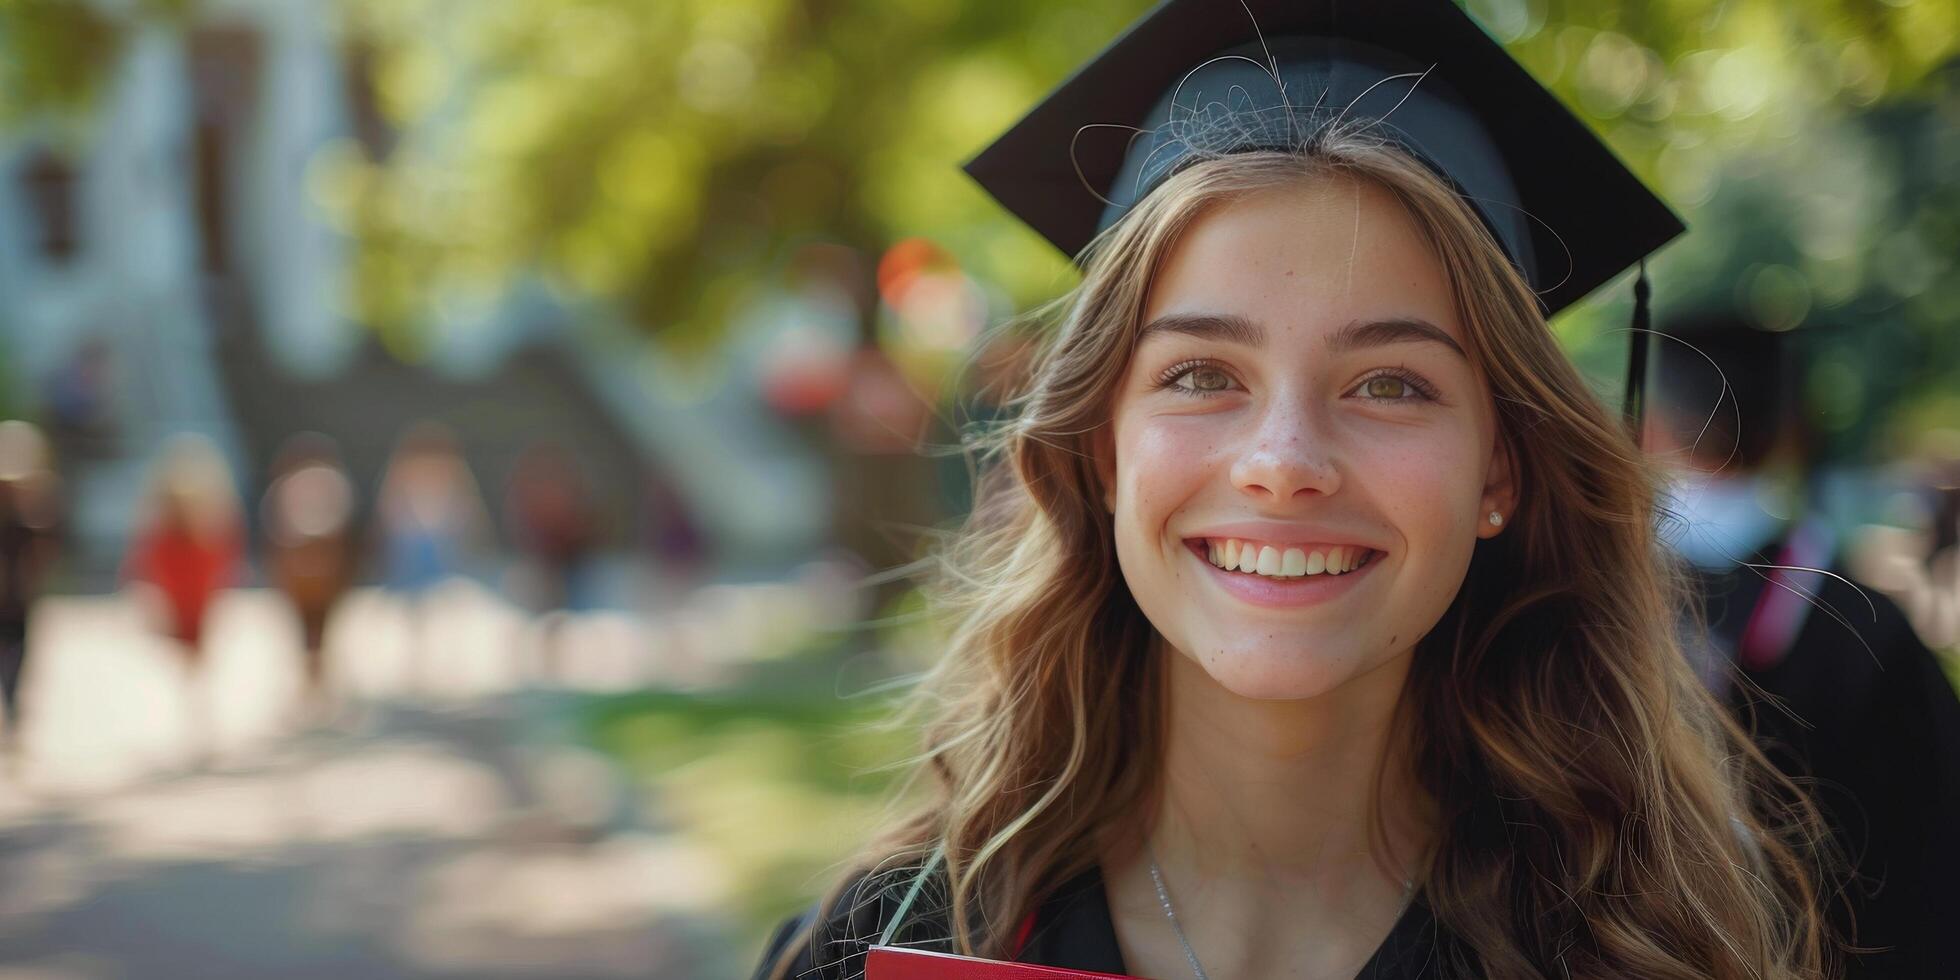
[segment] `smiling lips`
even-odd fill
[[[1319,575],[1340,575],[1365,565],[1377,552],[1357,545],[1281,546],[1230,538],[1206,538],[1192,541],[1192,546],[1218,568],[1274,578],[1295,578]]]

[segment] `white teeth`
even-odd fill
[[[1369,550],[1356,546],[1337,546],[1309,552],[1301,548],[1281,548],[1233,539],[1205,539],[1205,553],[1212,564],[1223,569],[1274,577],[1291,578],[1322,574],[1338,575],[1350,572],[1359,566]]]

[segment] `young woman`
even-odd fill
[[[969,528],[947,552],[936,598],[951,628],[944,659],[918,691],[926,803],[875,843],[816,907],[778,932],[758,977],[858,977],[873,942],[1155,978],[1807,978],[1828,975],[1809,812],[1705,691],[1678,649],[1671,627],[1689,594],[1652,532],[1659,475],[1556,344],[1534,289],[1538,265],[1511,226],[1480,206],[1462,144],[1482,137],[1422,119],[1475,117],[1480,99],[1433,86],[1422,97],[1442,100],[1392,130],[1342,82],[1403,75],[1374,47],[1272,41],[1244,60],[1273,78],[1277,102],[1216,105],[1230,126],[1168,95],[1169,117],[1098,190],[1115,214],[1085,256],[1083,276],[997,443]],[[1127,37],[1180,37],[1173,2]],[[1198,79],[1237,103],[1245,85]]]

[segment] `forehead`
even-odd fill
[[[1153,282],[1143,322],[1178,313],[1235,314],[1265,325],[1282,341],[1316,338],[1357,320],[1408,318],[1434,323],[1469,350],[1445,271],[1401,203],[1391,192],[1369,181],[1330,177],[1262,190],[1217,206],[1199,217],[1182,235]]]

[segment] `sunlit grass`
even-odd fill
[[[698,696],[647,694],[607,702],[592,714],[591,728],[596,745],[619,756],[646,783],[652,817],[703,850],[724,874],[728,889],[726,910],[754,948],[779,921],[804,907],[830,883],[830,873],[875,831],[900,774],[889,767],[914,749],[909,734],[873,727],[890,714],[889,700],[841,701],[824,692],[802,697],[790,693],[747,693]]]

